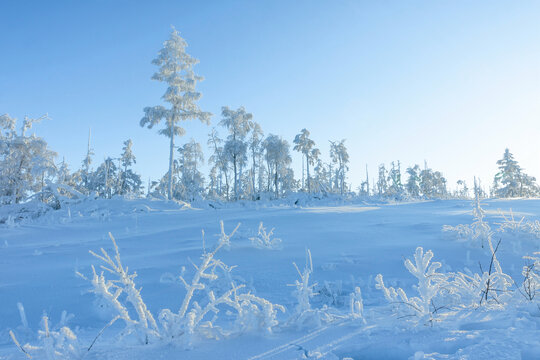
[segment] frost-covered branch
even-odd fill
[[[404,264],[408,271],[419,280],[416,287],[419,297],[408,297],[402,288],[385,287],[382,275],[378,274],[376,278],[376,288],[382,290],[387,301],[393,305],[396,312],[401,316],[406,316],[413,315],[425,320],[431,322],[435,319],[435,314],[438,309],[434,304],[434,299],[440,294],[442,289],[448,288],[448,278],[446,274],[438,273],[437,270],[441,267],[441,263],[437,262],[430,262],[433,257],[433,253],[429,250],[424,253],[423,247],[418,247],[415,252],[414,257],[414,264],[410,259],[406,259]]]
[[[138,333],[142,342],[148,343],[150,338],[154,338],[159,337],[159,331],[158,326],[153,316],[148,309],[142,298],[140,293],[141,289],[137,289],[134,280],[137,276],[136,272],[129,274],[128,269],[123,266],[121,260],[117,244],[113,236],[109,233],[110,238],[113,244],[115,252],[114,259],[101,247],[101,254],[90,251],[93,256],[103,261],[108,266],[100,265],[103,270],[98,274],[92,264],[92,270],[93,274],[91,281],[93,288],[92,292],[106,300],[112,307],[118,316],[125,322],[128,334],[134,331]],[[120,296],[126,294],[126,301],[131,304],[138,317],[138,320],[132,319],[127,308],[120,300]],[[118,278],[114,280],[107,280],[103,272],[107,271]]]
[[[254,246],[258,248],[265,249],[278,249],[282,241],[280,238],[273,238],[275,228],[272,228],[268,233],[262,222],[260,222],[257,236],[249,238]]]

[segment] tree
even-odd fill
[[[469,194],[469,189],[465,181],[466,180],[458,180],[457,182],[456,197],[461,198],[468,198]],[[475,179],[475,184],[474,182],[475,190],[477,186],[476,183],[476,177]]]
[[[526,174],[514,158],[507,147],[503,155],[503,158],[497,161],[499,172],[495,175],[494,182],[495,195],[506,198],[509,197],[514,197],[533,196],[538,193],[538,188],[535,183],[536,179]]]
[[[403,196],[403,189],[404,191],[403,185],[401,181],[401,174],[400,163],[401,162],[397,161],[397,167],[395,162],[391,162],[391,170],[389,171],[388,178],[389,185],[388,190],[388,195],[392,197],[397,200],[400,200]]]
[[[246,112],[244,107],[241,107],[236,110],[232,110],[225,106],[222,109],[222,114],[223,118],[220,122],[220,124],[228,129],[229,135],[224,146],[224,152],[227,159],[233,164],[234,186],[234,192],[235,200],[238,200],[239,190],[239,183],[241,176],[243,166],[247,160],[246,152],[247,150],[247,145],[245,141],[245,137],[252,127],[252,121],[253,115]]]
[[[94,151],[91,147],[91,130],[90,128],[88,136],[87,149],[87,153],[84,159],[83,158],[82,168],[80,173],[81,177],[81,185],[83,192],[89,192],[89,184],[91,180],[90,177],[91,173],[90,166],[92,163],[92,156],[94,155]]]
[[[133,144],[131,139],[129,139],[124,142],[123,152],[119,160],[122,167],[120,171],[119,177],[120,179],[118,192],[121,196],[129,193],[137,195],[142,192],[142,181],[140,175],[136,174],[131,168],[132,165],[136,163],[136,159],[134,153],[133,155],[132,146]]]
[[[208,144],[213,149],[213,153],[210,157],[209,160],[213,165],[210,171],[210,176],[209,193],[220,196],[223,196],[223,178],[225,181],[225,195],[228,200],[229,196],[229,187],[228,164],[224,154],[224,150],[222,144],[223,140],[219,138],[217,131],[214,128],[209,135]]]
[[[293,150],[301,152],[305,156],[306,162],[306,172],[307,184],[308,192],[311,192],[311,186],[310,165],[315,165],[316,161],[320,154],[320,152],[318,149],[314,148],[315,142],[309,138],[310,132],[305,128],[301,130],[301,133],[296,135],[293,141],[295,145]],[[304,175],[302,172],[302,178]],[[303,186],[303,180],[302,183]]]
[[[376,184],[379,197],[381,196],[385,196],[387,192],[388,187],[387,180],[387,171],[384,164],[380,164],[378,170],[378,180]]]
[[[196,85],[204,78],[195,74],[193,68],[199,61],[186,53],[187,44],[174,28],[169,39],[164,44],[157,57],[151,62],[160,68],[151,79],[167,83],[168,87],[162,99],[172,106],[168,109],[163,106],[145,107],[144,111],[145,115],[140,122],[141,127],[146,126],[151,129],[163,119],[166,126],[158,132],[170,139],[168,181],[168,200],[172,199],[173,176],[174,170],[174,160],[175,136],[184,136],[185,130],[178,124],[182,121],[197,119],[204,123],[209,124],[211,113],[202,111],[196,103],[201,97],[201,93],[196,91]]]
[[[117,187],[118,175],[118,169],[116,165],[111,157],[107,157],[102,164],[99,165],[94,174],[92,174],[92,181],[89,185],[89,189],[96,191],[99,196],[109,199],[114,195]]]
[[[406,171],[408,175],[408,177],[406,185],[406,189],[409,196],[413,198],[417,198],[420,197],[420,188],[419,184],[420,180],[420,169],[419,165],[414,165],[414,167],[409,167]]]
[[[0,116],[0,203],[6,204],[19,203],[29,195],[43,190],[45,183],[45,179],[54,177],[56,172],[56,167],[54,160],[57,154],[49,149],[45,140],[34,135],[27,136],[26,132],[31,129],[34,124],[44,119],[48,119],[47,115],[37,118],[33,118],[25,117],[19,136],[16,131],[16,127],[17,119],[11,117],[7,114]]]
[[[287,141],[276,135],[269,134],[263,143],[263,147],[265,150],[265,158],[267,162],[269,178],[273,179],[274,187],[276,198],[279,197],[279,189],[280,177],[283,184],[285,179],[290,180],[293,171],[288,167],[292,160],[289,151],[289,145]],[[287,187],[282,186],[282,190]]]
[[[256,178],[257,174],[259,175],[258,190],[260,192],[262,181],[260,168],[264,168],[261,166],[262,148],[261,146],[262,142],[263,132],[260,125],[256,122],[253,122],[251,132],[249,143],[249,148],[251,152],[252,163],[251,174],[251,181],[253,193],[253,199],[255,199],[255,195],[257,187]]]
[[[346,148],[344,144],[345,138],[340,141],[331,142],[330,155],[332,160],[337,166],[335,180],[336,178],[336,184],[339,189],[341,194],[344,193],[346,172],[348,171],[349,156]]]
[[[423,197],[428,199],[437,198],[442,198],[447,195],[447,191],[446,184],[447,182],[442,173],[438,171],[434,171],[426,166],[425,169],[420,172],[420,180],[419,184],[421,192]]]
[[[179,155],[178,163],[181,174],[179,184],[179,189],[178,189],[181,198],[188,201],[192,201],[201,196],[204,189],[204,178],[202,174],[199,170],[200,164],[204,164],[204,157],[201,145],[192,139],[192,140],[178,149]]]

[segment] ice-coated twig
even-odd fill
[[[22,326],[26,329],[28,329],[28,324],[25,312],[24,307],[22,303],[18,302],[17,304],[17,308],[18,308]]]
[[[111,326],[119,319],[120,319],[120,316],[117,315],[117,316],[113,318],[110,322],[103,327],[93,340],[87,350],[87,352],[89,352],[97,340],[103,333],[107,328]]]
[[[300,280],[295,280],[294,284],[287,285],[296,287],[295,291],[293,292],[298,302],[296,309],[297,314],[301,314],[306,311],[311,309],[310,299],[319,293],[314,292],[313,290],[317,283],[309,284],[310,276],[313,271],[313,267],[311,253],[309,249],[306,249],[306,263],[303,271],[301,272],[296,264],[293,261],[293,265],[297,271],[299,275]]]
[[[32,357],[20,344],[12,330],[10,330],[9,333],[11,338],[14,343],[27,357],[31,359]]]

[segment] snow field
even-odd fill
[[[92,284],[74,275],[76,271],[90,278],[92,264],[98,268],[100,261],[87,252],[103,248],[113,257],[114,248],[108,236],[109,231],[115,237],[124,266],[137,273],[135,284],[150,313],[157,319],[161,309],[179,310],[187,292],[178,276],[190,281],[196,273],[192,262],[199,266],[203,252],[201,230],[205,230],[205,247],[209,250],[218,244],[221,219],[227,235],[241,222],[229,245],[215,254],[223,263],[233,267],[231,278],[255,296],[285,307],[286,313],[276,312],[277,323],[270,332],[263,329],[239,333],[218,341],[195,338],[190,346],[169,341],[151,341],[145,346],[137,336],[120,336],[126,325],[119,321],[106,328],[85,357],[91,359],[173,358],[186,356],[191,359],[223,358],[228,359],[362,358],[395,359],[496,358],[535,359],[540,353],[538,326],[540,311],[535,303],[516,299],[503,306],[466,308],[431,322],[398,316],[376,285],[376,275],[382,273],[386,287],[402,288],[409,297],[418,296],[415,286],[419,281],[403,266],[406,258],[415,263],[414,255],[418,246],[433,252],[431,263],[440,262],[439,273],[460,272],[466,268],[479,273],[479,261],[485,269],[490,263],[489,251],[442,231],[443,225],[472,224],[471,201],[452,200],[390,205],[356,204],[299,208],[287,206],[233,207],[218,210],[189,208],[166,202],[113,200],[107,203],[81,203],[70,209],[71,216],[61,209],[41,219],[15,227],[3,226],[0,230],[0,359],[25,358],[8,334],[11,328],[21,344],[39,344],[37,331],[44,313],[48,315],[50,332],[61,333],[64,325],[73,330],[82,349],[86,349],[99,333],[114,317],[107,305],[90,292]],[[496,255],[502,269],[519,285],[522,280],[523,256],[538,250],[537,239],[517,232],[494,235],[494,243],[502,240]],[[497,208],[534,222],[539,216],[539,200],[490,200],[482,202],[486,220],[493,228],[503,220]],[[312,267],[306,264],[306,248],[311,254],[313,272],[308,271],[312,293],[304,293],[310,304],[300,309],[298,290],[306,287],[291,286]],[[357,287],[361,289],[363,316],[351,316],[351,295]],[[267,234],[274,227],[273,237],[282,239],[277,248],[265,247],[259,231],[261,221]],[[235,315],[224,310],[214,324],[226,327],[235,321]],[[23,304],[28,326],[23,325],[17,303]],[[203,305],[207,295],[203,292],[193,297]]]

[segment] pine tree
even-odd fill
[[[538,187],[535,183],[536,179],[526,174],[507,148],[503,154],[503,158],[497,161],[499,172],[495,175],[494,182],[495,195],[503,198],[514,197],[522,197],[535,196],[538,192]]]
[[[88,193],[90,192],[89,186],[91,181],[90,176],[91,178],[91,171],[90,166],[92,163],[92,156],[94,155],[94,151],[91,147],[91,129],[89,129],[88,139],[87,146],[87,152],[82,164],[82,168],[80,172],[81,182],[80,186],[82,191]]]
[[[169,39],[165,42],[163,47],[159,52],[158,57],[154,59],[152,63],[160,68],[151,79],[167,83],[168,87],[162,99],[172,106],[168,109],[163,106],[145,107],[145,115],[140,122],[141,126],[151,128],[165,119],[165,127],[158,132],[170,139],[169,155],[168,188],[167,196],[170,201],[173,196],[173,183],[175,136],[184,136],[185,130],[178,124],[182,121],[197,119],[204,123],[209,124],[211,113],[202,111],[196,103],[201,97],[201,93],[196,91],[196,84],[204,79],[194,73],[193,68],[199,61],[186,53],[187,44],[174,28]]]
[[[101,163],[93,174],[91,178],[92,180],[89,186],[91,190],[96,192],[99,196],[104,198],[109,199],[114,195],[117,188],[118,176],[118,168],[114,161],[111,157],[107,157],[102,164]]]
[[[129,139],[124,142],[123,152],[119,160],[122,167],[119,174],[119,187],[117,191],[119,195],[124,195],[128,194],[139,195],[142,193],[142,181],[140,175],[136,174],[131,168],[132,165],[136,163],[136,158],[133,153],[132,148],[133,144],[131,139]]]

